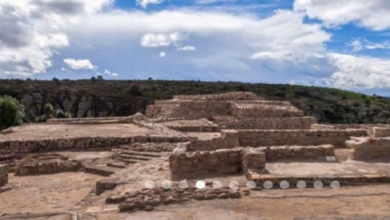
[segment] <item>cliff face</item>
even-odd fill
[[[88,117],[97,117],[120,116],[127,116],[132,115],[138,112],[144,113],[148,105],[153,104],[153,101],[148,99],[143,98],[106,96],[104,97],[88,94],[83,94],[64,92],[65,91],[51,92],[43,90],[39,91],[36,91],[30,94],[23,94],[19,101],[25,106],[26,112],[26,122],[32,122],[36,116],[44,115],[44,105],[47,103],[51,103],[55,109],[61,109],[71,113],[73,117],[77,118]]]
[[[45,81],[31,80],[26,81],[20,80],[0,80],[0,95],[10,95],[20,100],[26,109],[26,122],[32,122],[34,118],[43,114],[43,110],[46,103],[51,103],[55,110],[60,109],[71,113],[73,117],[95,117],[118,116],[129,116],[138,112],[145,113],[146,107],[154,103],[154,100],[172,99],[173,95],[191,95],[221,93],[232,91],[250,91],[269,100],[276,100],[289,101],[295,106],[304,111],[306,116],[315,116],[320,123],[335,123],[339,124],[358,123],[390,123],[390,98],[366,95],[337,89],[291,85],[265,84],[247,84],[235,82],[215,82],[150,80],[142,81],[122,81],[62,80]]]

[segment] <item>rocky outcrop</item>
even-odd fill
[[[152,100],[145,98],[137,98],[129,96],[99,96],[91,94],[86,94],[82,92],[71,92],[68,90],[51,91],[43,90],[39,90],[29,94],[23,94],[20,99],[20,102],[25,106],[26,116],[25,120],[28,122],[32,122],[37,117],[44,114],[44,107],[46,103],[51,103],[55,110],[60,109],[67,112],[70,112],[73,118],[92,117],[104,117],[127,116],[140,112],[144,113],[147,106],[153,103]]]

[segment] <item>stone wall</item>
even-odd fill
[[[1,187],[7,184],[8,182],[8,165],[6,165],[0,164],[0,187]]]
[[[126,117],[100,117],[98,118],[56,118],[48,119],[46,123],[51,124],[103,124],[116,123],[120,123],[120,120],[128,118]]]
[[[260,117],[299,117],[304,116],[304,112],[291,105],[289,106],[283,106],[263,104],[251,103],[245,104],[247,103],[232,103],[231,108],[232,106],[232,115],[236,116],[237,118]]]
[[[187,150],[190,151],[208,151],[220,149],[231,149],[239,146],[238,138],[238,134],[236,131],[232,130],[223,130],[221,133],[221,137],[216,138],[209,140],[192,140],[187,146]]]
[[[314,117],[290,117],[268,118],[255,118],[239,119],[232,117],[214,117],[213,119],[216,123],[221,125],[224,129],[276,129],[280,130],[287,129],[310,129],[312,124],[317,122],[317,119]]]
[[[330,144],[337,148],[345,148],[345,141],[350,139],[351,136],[359,137],[368,135],[366,129],[356,129],[354,130],[237,130],[238,132],[239,146],[270,146],[293,145],[308,146],[315,145]]]
[[[53,153],[46,153],[42,154],[29,155],[20,162],[15,171],[15,175],[18,176],[36,175],[51,174],[63,172],[75,172],[81,168],[81,162],[68,160],[68,157],[59,154]]]
[[[228,93],[217,94],[197,95],[179,95],[173,96],[174,101],[175,100],[200,100],[219,101],[238,100],[261,100],[265,99],[251,92],[230,92]]]
[[[74,172],[78,171],[81,167],[81,162],[75,161],[60,161],[50,160],[46,161],[44,160],[42,161],[32,161],[24,163],[22,163],[16,168],[15,173],[16,176],[40,175],[51,174],[53,174],[63,172]]]
[[[242,171],[247,175],[250,175],[250,169],[261,169],[265,167],[265,161],[282,160],[313,160],[324,159],[328,156],[335,156],[333,145],[309,146],[285,146],[263,147],[255,148],[249,147],[245,148],[241,147],[237,147],[230,149],[225,149],[197,151],[189,151],[188,149],[189,143],[181,143],[177,147],[170,156],[169,161],[171,172],[174,177],[196,177],[196,175],[219,174],[231,174],[238,173]]]
[[[44,139],[36,140],[0,141],[0,154],[7,154],[23,152],[25,153],[44,152],[56,151],[65,150],[91,150],[104,148],[109,149],[116,146],[127,144],[134,142],[186,142],[191,140],[194,138],[184,137],[172,137],[150,136],[130,136],[128,137],[88,137],[74,138]]]
[[[387,127],[370,127],[368,130],[368,136],[372,138],[386,137],[390,137],[390,127],[386,128]]]
[[[351,129],[368,129],[374,127],[386,128],[390,128],[390,124],[314,124],[310,127],[313,129],[320,130],[331,130],[338,129],[342,130]]]
[[[171,173],[173,177],[195,177],[199,175],[216,174],[229,174],[240,173],[242,164],[241,148],[227,149],[222,149],[214,151],[202,151],[188,152],[186,148],[186,144],[180,144],[172,153],[169,158],[169,162]]]
[[[184,117],[188,119],[209,118],[213,116],[222,115],[231,115],[231,113],[230,102],[220,102],[204,101],[200,101],[196,102],[188,101],[189,102],[184,102],[180,103],[179,107],[174,109],[171,115],[169,116],[174,117]]]
[[[350,154],[348,159],[355,160],[360,160],[383,159],[390,159],[390,138],[370,138],[366,137],[368,138],[363,138],[350,140],[346,142],[347,148],[351,149]]]
[[[261,151],[261,149],[249,148],[242,150],[242,169],[246,177],[249,179],[250,177],[251,172],[258,172],[265,168],[265,164],[266,160],[265,152]]]
[[[282,160],[312,160],[323,159],[328,156],[335,156],[334,146],[330,145],[320,145],[318,146],[282,146],[262,147],[256,148],[257,150],[265,153],[265,157],[267,161]]]

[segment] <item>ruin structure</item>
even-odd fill
[[[318,124],[316,118],[304,116],[304,112],[295,107],[290,102],[266,100],[250,92],[232,92],[230,93],[186,96],[182,95],[174,96],[172,100],[156,100],[155,104],[147,107],[146,115],[138,114],[127,117],[60,119],[50,119],[47,123],[25,125],[12,128],[0,134],[0,197],[3,189],[15,178],[30,178],[37,175],[54,175],[87,173],[102,177],[93,182],[89,193],[78,204],[73,204],[72,213],[88,212],[97,213],[113,209],[118,212],[150,211],[161,205],[178,204],[185,202],[218,199],[237,199],[250,194],[255,190],[264,189],[263,184],[267,183],[268,189],[272,188],[277,189],[298,188],[298,183],[303,183],[305,187],[314,187],[318,181],[325,186],[337,183],[342,185],[375,184],[390,184],[390,125],[381,124],[343,125],[330,125]],[[218,188],[212,180],[219,179],[226,180],[231,177],[258,184],[250,189],[247,185],[224,185]],[[205,179],[205,186],[199,188],[196,184],[199,179]],[[156,182],[169,179],[168,187]],[[382,160],[372,168],[373,160]],[[344,165],[344,160],[358,162]]]

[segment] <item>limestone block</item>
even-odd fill
[[[386,137],[390,137],[390,128],[376,127],[370,127],[368,130],[368,136],[372,138]]]

